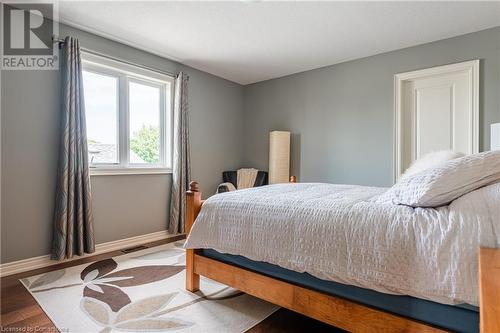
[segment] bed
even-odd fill
[[[314,183],[300,183],[280,184],[220,194],[202,203],[197,183],[193,181],[187,195],[186,229],[190,233],[186,242],[187,256],[186,288],[191,291],[199,290],[199,275],[216,280],[268,301],[349,331],[422,332],[452,331],[463,332],[477,332],[479,328],[478,252],[480,247],[498,247],[500,231],[500,212],[497,205],[500,198],[500,184],[483,187],[444,206],[433,208],[416,208],[388,203],[384,198],[385,188]]]

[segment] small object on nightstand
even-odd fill
[[[490,135],[490,150],[500,150],[500,123],[493,123],[495,124],[491,124]]]
[[[292,183],[296,183],[297,181],[296,176],[290,176],[289,182]]]

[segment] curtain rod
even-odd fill
[[[157,69],[157,68],[150,67],[148,66],[135,63],[125,60],[111,56],[110,55],[99,52],[85,48],[81,47],[80,49],[84,52],[95,55],[103,57],[111,60],[130,65],[142,68],[147,70],[156,72],[175,78],[177,78],[178,74],[173,73]],[[60,39],[54,36],[53,35],[52,41],[53,39],[53,43],[57,43],[60,45],[59,46],[65,43],[65,39]]]

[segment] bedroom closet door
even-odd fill
[[[478,123],[478,90],[479,60],[399,74],[395,75],[396,111],[395,148],[395,181],[414,160],[432,151],[449,149],[467,154],[478,152],[479,148]]]

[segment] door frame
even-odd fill
[[[479,92],[480,84],[479,79],[480,59],[440,66],[396,74],[394,76],[394,131],[393,154],[394,158],[393,169],[393,182],[395,183],[403,172],[402,167],[402,155],[403,144],[402,121],[403,103],[404,99],[401,95],[403,92],[403,84],[407,81],[445,74],[449,74],[457,72],[467,72],[469,76],[470,86],[469,92],[470,96],[470,118],[473,121],[469,124],[471,136],[469,139],[470,150],[474,153],[479,152]]]

